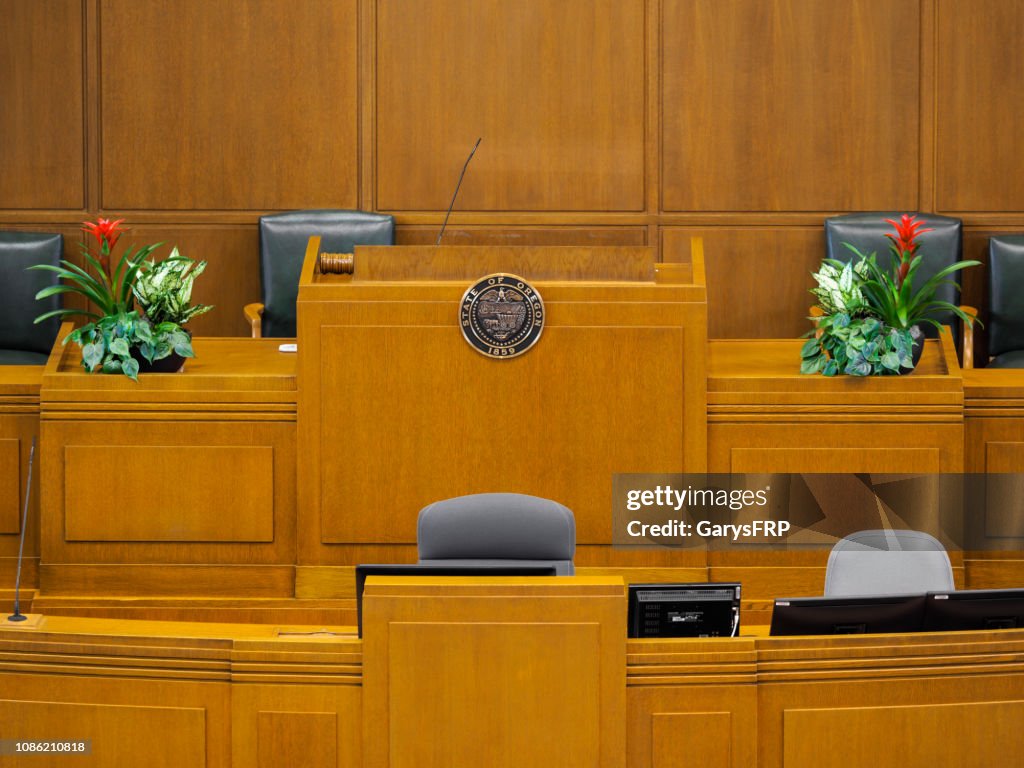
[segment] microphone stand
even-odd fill
[[[6,619],[11,622],[19,622],[27,620],[27,617],[20,612],[20,585],[24,547],[27,525],[27,516],[31,491],[34,456],[37,438],[33,437],[30,451],[27,482],[23,510],[16,579],[14,603],[14,613]]]
[[[482,138],[479,136],[464,165],[444,220],[443,224],[436,241],[435,245],[440,245],[450,215],[459,191],[467,168],[470,162],[481,142]]]

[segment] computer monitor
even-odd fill
[[[887,596],[856,596],[829,598],[820,597],[775,599],[770,630],[771,636],[796,635],[822,635],[876,633],[904,633],[921,631],[924,617],[925,594]]]
[[[739,633],[741,588],[739,583],[694,583],[690,584],[631,584],[628,591],[628,637],[635,638],[670,637],[733,637]]]
[[[1003,629],[1024,627],[1024,589],[995,589],[991,590],[971,590],[928,593],[925,606],[924,631],[942,631]]]
[[[471,565],[407,564],[362,564],[356,566],[356,590],[358,635],[362,636],[362,601],[366,578],[371,575],[378,576],[457,576],[461,577],[486,576],[490,577],[499,576],[521,577],[526,576],[557,576],[556,566],[552,565],[481,564]]]

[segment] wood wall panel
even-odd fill
[[[539,226],[447,226],[443,236],[443,244],[448,245],[548,245],[556,246],[575,245],[612,246],[631,245],[646,245],[647,229],[643,227],[593,227]],[[440,226],[399,225],[396,229],[396,242],[401,245],[425,244],[430,245],[436,242]],[[685,244],[688,262],[689,242],[687,238]]]
[[[920,25],[919,0],[733,0],[666,0],[663,5],[663,149],[662,206],[665,211],[804,211],[913,208],[917,205],[918,176],[920,47],[916,31]]]
[[[215,446],[201,445],[150,446],[101,444],[65,446],[65,541],[154,542],[272,542],[274,537],[274,448],[270,446]],[[117,467],[120,456],[131,455],[134,464],[145,469],[145,473],[125,472],[119,478],[116,504],[106,494],[96,494],[96,463]],[[188,455],[188,474],[179,475],[183,455]],[[178,476],[174,483],[154,482],[154,478],[168,478]]]
[[[1024,6],[1015,0],[450,0],[416,3],[409,0],[299,0],[295,3],[98,0],[4,0],[0,47],[0,91],[11,94],[0,117],[0,228],[72,231],[85,215],[128,215],[129,223],[212,262],[196,293],[219,309],[193,323],[198,334],[247,335],[240,308],[259,297],[256,220],[263,212],[308,207],[355,207],[396,212],[401,243],[432,242],[467,152],[477,136],[483,136],[445,238],[448,243],[637,244],[664,246],[668,260],[679,237],[698,230],[707,240],[710,332],[716,338],[791,336],[804,332],[809,272],[821,258],[821,221],[828,214],[871,209],[919,208],[957,214],[966,220],[965,256],[979,255],[992,232],[1024,232],[1024,184],[1016,129],[1024,113]],[[963,276],[965,300],[986,312],[985,273],[978,269]]]
[[[246,209],[356,206],[358,190],[357,141],[358,132],[356,0],[325,3],[313,0],[272,3],[249,0],[227,3],[198,3],[187,0],[141,3],[130,0],[100,0],[100,46],[102,159],[102,206],[115,209]]]
[[[710,338],[792,338],[804,334],[810,327],[806,317],[813,300],[808,290],[816,284],[811,276],[826,253],[822,227],[718,227],[710,228],[666,227],[661,229],[661,252],[664,261],[688,261],[689,237],[697,235],[704,239],[705,266],[707,282]]]
[[[937,95],[937,184],[936,205],[941,211],[986,212],[1024,212],[1024,158],[1019,141],[1019,127],[1024,121],[1024,52],[1020,42],[1024,37],[1024,5],[1017,0],[938,0],[938,62],[935,88]]]
[[[260,300],[260,286],[258,248],[258,228],[254,225],[187,225],[183,226],[140,224],[132,227],[118,242],[118,249],[160,242],[166,244],[156,252],[156,258],[164,258],[173,246],[177,246],[180,253],[195,260],[205,260],[209,263],[205,272],[195,283],[192,298],[194,303],[213,304],[213,310],[192,320],[187,327],[197,336],[248,336],[250,331],[241,309],[245,304]]]
[[[4,0],[0,7],[0,90],[3,105],[0,114],[0,208],[21,209],[76,209],[84,207],[83,22],[81,0],[54,0],[44,3],[33,0]]]
[[[413,3],[402,0],[378,0],[376,7],[376,144],[377,204],[381,209],[445,211],[463,162],[477,137],[484,138],[460,194],[460,210],[560,211],[638,211],[644,209],[645,65],[645,3],[641,0],[591,0],[582,3],[559,0],[449,0]]]

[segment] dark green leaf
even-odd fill
[[[804,344],[801,350],[801,357],[805,359],[820,354],[820,344],[816,338],[812,338]]]
[[[134,380],[137,381],[137,377],[139,372],[139,363],[134,359],[130,358],[122,362],[122,371],[125,375]]]

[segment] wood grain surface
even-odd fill
[[[445,236],[450,244],[648,244],[671,261],[673,230],[702,234],[708,242],[709,324],[714,338],[779,338],[803,333],[810,269],[822,257],[821,224],[827,215],[868,210],[920,210],[961,216],[971,257],[981,254],[992,232],[1024,233],[1015,127],[1024,109],[1024,60],[1014,43],[1024,29],[1024,6],[1014,0],[599,0],[485,0],[342,0],[328,4],[307,0],[271,10],[255,0],[198,7],[193,0],[142,4],[124,0],[52,0],[7,0],[0,42],[0,87],[11,96],[0,119],[0,228],[71,232],[87,215],[128,215],[131,223],[212,262],[197,290],[219,309],[196,322],[200,334],[246,335],[240,308],[257,298],[257,218],[265,212],[308,208],[356,208],[396,213],[399,243],[433,243],[470,146],[482,136]],[[987,316],[986,275],[979,269],[963,275],[965,296]],[[984,330],[975,349],[982,359]]]

